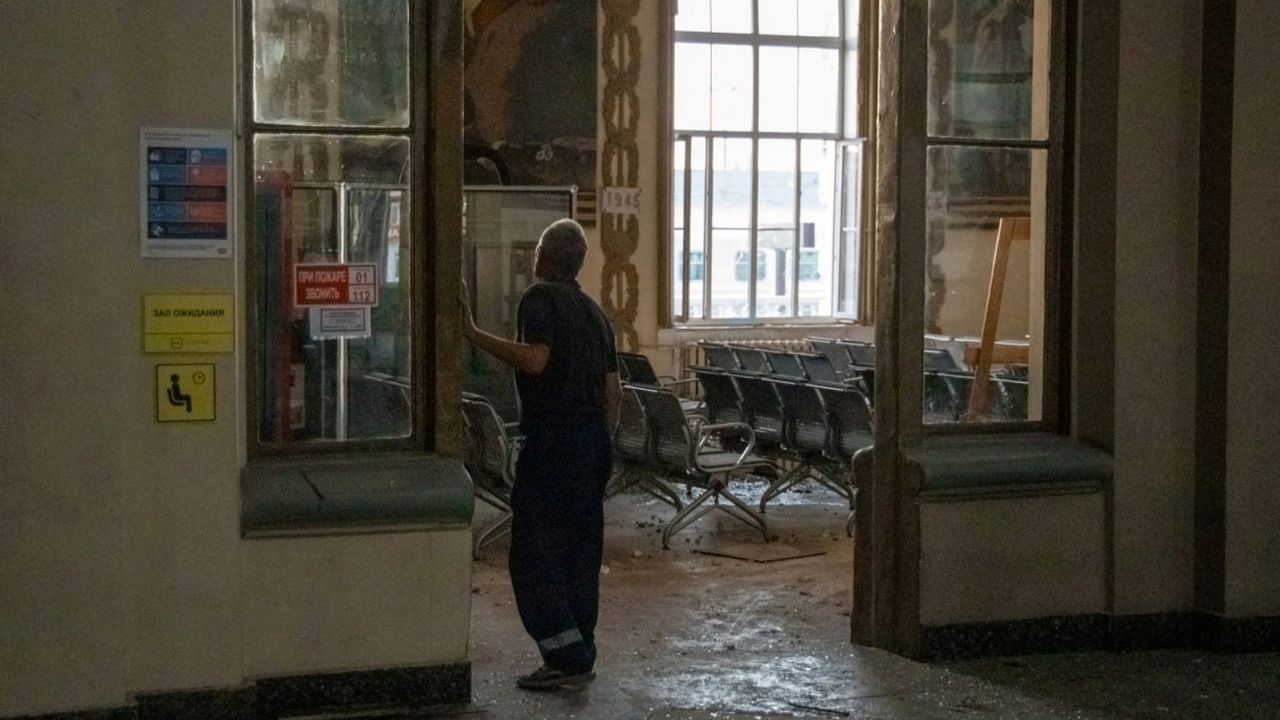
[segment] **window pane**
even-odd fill
[[[706,170],[707,142],[705,138],[692,138],[690,142],[689,205],[690,231],[689,235],[690,251],[689,319],[698,319],[704,317],[704,278],[706,273],[703,259],[705,255],[707,241],[706,188],[707,174]]]
[[[925,421],[929,422],[1039,420],[1043,344],[1046,151],[994,148],[937,147],[929,149],[926,284]],[[984,329],[988,298],[1001,296],[992,337],[997,344],[985,382],[977,380],[975,355]],[[998,252],[1003,254],[1006,271],[993,273],[1000,265]]]
[[[850,3],[847,7],[845,21],[845,49],[843,53],[844,65],[843,109],[844,115],[844,126],[842,130],[845,137],[854,138],[863,134],[859,114],[861,85],[860,80],[859,49],[863,39],[860,35],[860,3]]]
[[[316,3],[299,0],[254,0],[254,116],[258,122],[304,125],[344,125],[406,128],[409,122],[408,3],[403,0],[346,0],[340,3]]]
[[[407,437],[411,431],[411,292],[412,234],[409,227],[409,140],[386,137],[349,138],[313,135],[258,135],[254,142],[255,172],[254,225],[260,248],[258,296],[261,441],[275,443]],[[378,299],[367,322],[360,320],[361,307],[345,305],[349,327],[342,331],[323,330],[320,311],[296,305],[294,281],[296,263],[373,264]]]
[[[677,4],[677,13],[675,17],[675,30],[680,31],[709,31],[711,27],[711,0],[680,0]]]
[[[712,128],[718,130],[750,130],[752,126],[753,98],[753,51],[751,47],[731,45],[712,45],[712,84],[711,93],[712,109],[711,114]]]
[[[818,268],[831,268],[834,264],[835,217],[837,144],[833,141],[803,140],[801,144],[800,212],[801,246],[810,250],[818,257]],[[829,274],[822,272],[819,277],[801,281],[799,289],[799,315],[804,316],[828,316],[832,314],[831,296],[832,282]]]
[[[837,129],[837,119],[839,96],[839,50],[803,48],[798,52],[799,98],[798,111],[799,127],[802,132],[815,132],[834,133]]]
[[[711,30],[715,32],[738,33],[752,33],[752,0],[711,0]]]
[[[858,292],[860,285],[862,222],[862,143],[852,143],[844,147],[844,155],[842,163],[841,233],[839,239],[839,263],[837,293],[837,314],[855,317],[858,311]]]
[[[797,0],[758,0],[759,26],[761,34],[778,35],[797,35]],[[814,0],[804,0],[805,4]],[[762,56],[762,68],[764,68],[763,60]]]
[[[991,0],[934,0],[930,1],[929,80],[929,130],[932,135],[997,139],[1046,139],[1048,126],[1049,79],[1048,75],[1050,15],[1047,0],[1018,0],[1010,3]]]
[[[686,156],[688,138],[677,140],[673,146],[671,189],[672,187],[671,207],[672,229],[671,241],[672,281],[672,317],[681,318],[685,313],[684,305],[685,255],[685,240],[684,236],[685,218]]]
[[[736,280],[733,269],[736,253],[750,253],[750,215],[752,152],[752,142],[748,139],[714,139],[712,150],[712,232],[709,253],[710,266],[704,269],[705,282],[711,283],[711,318],[750,318],[749,294],[751,279]]]
[[[796,242],[796,206],[797,140],[759,140],[757,247],[767,280],[758,282],[756,292],[756,316],[761,317],[789,317],[793,315],[795,246]]]
[[[674,125],[677,130],[704,130],[710,128],[711,110],[711,47],[705,44],[675,43],[675,70]]]
[[[521,295],[535,280],[533,273],[533,254],[540,234],[549,224],[572,213],[572,195],[569,191],[552,189],[537,190],[490,186],[484,189],[471,189],[464,192],[464,231],[462,251],[462,272],[471,293],[472,310],[477,324],[481,329],[504,338],[514,337],[517,308]],[[502,418],[513,421],[519,418],[513,370],[486,353],[467,346],[464,356],[462,386],[464,391],[476,393],[488,399]]]
[[[839,0],[802,0],[799,4],[798,31],[801,36],[824,36],[831,37],[838,36],[840,27],[839,6]]]
[[[798,48],[762,46],[760,50],[760,89],[762,101],[760,105],[760,130],[768,132],[793,132],[797,131],[798,65]]]

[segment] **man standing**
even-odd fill
[[[572,220],[559,220],[544,230],[535,251],[534,273],[539,281],[527,289],[517,311],[518,338],[512,342],[477,329],[464,293],[464,334],[474,345],[515,369],[524,444],[518,460],[511,505],[513,513],[509,570],[520,617],[528,633],[535,639],[544,662],[541,668],[518,679],[517,686],[531,690],[552,690],[582,684],[593,678],[603,534],[603,494],[611,469],[611,430],[616,424],[622,398],[612,329],[598,305],[581,291],[576,279],[585,258],[587,243],[582,227]]]

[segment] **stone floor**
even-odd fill
[[[823,490],[786,495],[770,507],[769,518],[775,543],[826,551],[820,556],[762,564],[701,554],[695,551],[735,543],[759,543],[761,539],[727,516],[716,512],[675,537],[672,550],[662,551],[657,533],[671,509],[640,495],[615,498],[608,503],[598,678],[578,693],[532,694],[514,688],[513,677],[538,665],[535,649],[518,622],[506,573],[504,538],[490,547],[475,565],[473,619],[474,703],[467,708],[430,716],[513,719],[569,718],[623,720],[772,720],[776,718],[1062,718],[1137,719],[1280,718],[1280,655],[1224,656],[1184,651],[1118,654],[1097,653],[1008,658],[930,666],[852,644],[847,640],[853,543],[842,534],[846,511],[838,497]],[[758,496],[759,486],[743,483],[741,494]]]

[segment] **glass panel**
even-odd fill
[[[925,323],[926,335],[925,422],[977,422],[1039,419],[1043,362],[1044,281],[1046,151],[994,148],[938,147],[929,149]],[[984,327],[993,339],[989,370],[983,373],[979,365]],[[988,327],[988,303],[994,322]]]
[[[798,34],[805,36],[820,36],[833,37],[838,36],[840,27],[839,0],[804,0],[799,3]]]
[[[409,121],[408,3],[403,0],[345,0],[339,3],[318,3],[299,0],[254,0],[254,117],[259,122],[304,125],[344,125],[386,127],[408,127]]]
[[[712,128],[718,130],[750,130],[752,126],[753,100],[753,49],[748,46],[726,45],[712,45],[712,63],[711,112]]]
[[[831,292],[833,282],[827,270],[834,266],[835,210],[837,179],[837,144],[833,141],[805,140],[801,142],[800,215],[801,247],[816,253],[819,276],[800,281],[799,290],[799,316],[806,317],[832,315]]]
[[[993,139],[1047,139],[1048,122],[1050,0],[931,0],[929,26],[929,131],[931,135]]]
[[[844,81],[843,93],[844,111],[844,136],[850,138],[857,137],[862,134],[859,113],[861,85],[859,55],[862,39],[860,35],[860,11],[861,3],[856,2],[847,4],[845,20]]]
[[[265,134],[255,137],[255,235],[259,241],[260,293],[257,304],[260,331],[259,342],[261,441],[283,443],[406,437],[411,433],[411,252],[408,203],[410,178],[409,140],[391,137],[346,138],[330,136]],[[377,303],[366,316],[362,306],[346,305],[323,315],[318,308],[296,305],[294,281],[298,263],[367,264],[374,266]]]
[[[761,34],[776,35],[797,35],[797,0],[758,0],[759,25]],[[814,0],[803,0],[806,4]],[[765,67],[762,56],[762,68]]]
[[[680,0],[677,4],[677,13],[675,17],[675,30],[680,31],[709,31],[711,27],[711,0]]]
[[[750,280],[737,280],[733,271],[735,255],[739,253],[750,253],[750,219],[751,179],[753,158],[752,141],[748,139],[714,139],[712,150],[712,224],[711,245],[708,257],[710,266],[705,268],[705,281],[711,284],[711,318],[748,318],[752,314],[749,302]]]
[[[760,88],[761,96],[759,130],[767,132],[795,132],[797,128],[798,82],[798,49],[793,47],[761,46],[760,51]]]
[[[841,228],[839,254],[839,267],[837,287],[837,313],[843,316],[856,317],[858,310],[858,293],[860,285],[862,222],[862,143],[852,143],[845,146],[842,168]]]
[[[675,43],[675,70],[674,125],[677,130],[704,130],[710,128],[711,112],[711,47],[705,44]]]
[[[752,33],[752,0],[711,0],[711,30],[715,32],[736,33]]]
[[[801,48],[798,53],[799,99],[798,107],[799,129],[803,132],[835,133],[837,129],[839,93],[839,50],[829,49]]]
[[[757,205],[757,250],[764,265],[764,274],[767,278],[759,278],[756,291],[756,316],[761,317],[791,317],[794,313],[794,274],[792,266],[795,261],[796,229],[796,205],[797,141],[762,139],[758,143],[759,160]]]
[[[686,152],[689,148],[689,139],[679,139],[673,144],[671,189],[672,187],[671,206],[672,232],[671,239],[672,317],[680,320],[685,314],[684,304],[685,290],[685,240],[684,236],[685,218]]]
[[[690,205],[689,209],[690,225],[689,241],[690,245],[689,319],[699,319],[704,316],[704,278],[706,274],[704,259],[707,242],[706,188],[707,142],[705,138],[691,138],[689,179],[690,191]]]
[[[514,337],[516,312],[519,300],[526,288],[533,283],[533,252],[542,231],[552,222],[571,215],[573,199],[571,191],[561,189],[527,190],[488,188],[471,188],[464,192],[463,276],[472,294],[471,300],[477,326],[500,337]],[[506,421],[515,421],[519,417],[512,370],[488,354],[467,345],[464,366],[463,390],[485,396]]]

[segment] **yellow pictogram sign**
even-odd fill
[[[215,366],[211,364],[165,364],[156,366],[156,418],[159,423],[182,422],[209,422],[216,420],[216,397]]]
[[[144,353],[228,353],[234,351],[234,296],[230,294],[149,294],[144,296],[143,319]]]

